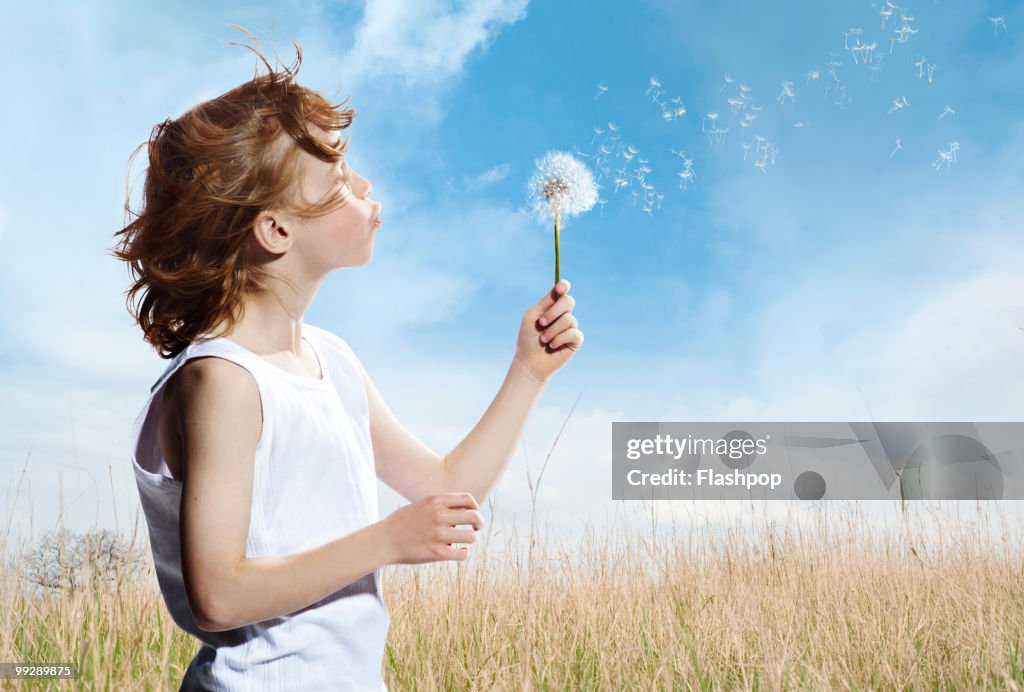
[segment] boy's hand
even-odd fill
[[[460,492],[431,495],[399,508],[379,523],[386,528],[389,557],[389,564],[417,564],[446,560],[465,561],[468,557],[468,546],[455,544],[471,544],[476,542],[476,533],[483,527],[483,519],[475,499],[470,493]],[[457,526],[472,526],[461,529]]]
[[[571,360],[583,343],[584,335],[578,328],[579,322],[571,312],[577,301],[568,294],[571,283],[563,278],[552,292],[547,293],[540,301],[525,312],[519,333],[515,358],[535,379],[546,382],[551,375]],[[554,298],[555,291],[559,296],[558,300]]]

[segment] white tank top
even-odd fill
[[[203,642],[182,679],[181,690],[386,690],[381,670],[390,615],[382,597],[379,569],[306,608],[284,616],[221,632],[206,632],[197,627],[187,600],[182,576],[179,519],[182,483],[172,478],[159,447],[157,426],[166,380],[189,359],[212,355],[235,362],[250,372],[259,388],[264,423],[255,453],[252,502],[245,557],[255,558],[286,555],[316,547],[378,521],[377,490],[365,387],[353,353],[345,341],[331,332],[303,323],[302,335],[317,357],[323,375],[321,380],[289,373],[227,338],[193,343],[172,359],[134,422],[131,441],[133,467],[148,528],[157,577],[164,600],[175,624]]]

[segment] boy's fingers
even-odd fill
[[[576,301],[572,296],[567,296],[563,295],[559,301],[543,311],[538,317],[538,325],[543,328],[553,323],[562,315],[570,311],[575,307]]]
[[[542,314],[548,308],[555,303],[557,297],[565,294],[569,291],[571,284],[568,280],[563,279],[535,305],[535,309],[539,310]]]

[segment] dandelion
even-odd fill
[[[554,221],[555,255],[555,285],[560,281],[560,248],[559,243],[560,219],[574,216],[590,210],[596,202],[599,188],[587,166],[566,152],[550,151],[536,161],[537,170],[530,179],[527,186],[527,194],[531,209],[540,220],[545,221],[552,216]]]

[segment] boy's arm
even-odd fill
[[[530,373],[518,358],[514,358],[503,383],[493,401],[469,435],[445,457],[440,456],[415,437],[397,421],[363,367],[359,365],[366,386],[376,468],[380,479],[407,499],[413,502],[427,495],[450,492],[470,492],[480,505],[493,489],[508,463],[529,416],[546,385]]]
[[[473,429],[445,458],[445,479],[449,489],[470,492],[481,505],[496,485],[508,464],[532,411],[543,392],[546,382],[538,379],[529,371],[518,357],[514,357],[501,387],[491,404]]]
[[[189,605],[197,626],[207,631],[222,631],[292,613],[308,606],[396,559],[388,527],[380,521],[317,547],[294,554],[265,558],[245,557],[251,507],[255,451],[260,434],[261,411],[256,383],[242,367],[223,359],[208,357],[188,362],[174,375],[177,393],[166,404],[173,409],[184,451],[181,521],[182,571]]]
[[[446,485],[443,475],[443,458],[408,431],[396,418],[375,386],[359,359],[352,353],[353,359],[361,372],[367,396],[370,428],[376,473],[378,478],[409,501],[414,502],[426,496],[443,492]]]
[[[563,279],[536,304],[525,312],[520,327],[516,352],[499,392],[469,435],[442,459],[403,428],[393,416],[360,363],[369,402],[371,432],[379,477],[412,501],[426,494],[450,492],[468,492],[481,504],[494,487],[507,465],[528,419],[551,374],[573,358],[584,340],[575,316],[571,314],[576,299],[567,295],[571,284]]]

